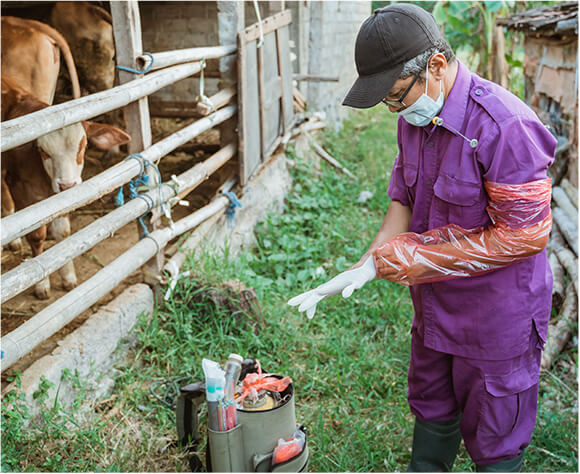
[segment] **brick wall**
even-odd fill
[[[310,107],[315,110],[321,110],[325,112],[329,121],[339,123],[347,109],[340,104],[357,76],[354,60],[354,46],[359,27],[371,13],[371,1],[329,1],[323,2],[311,1],[303,2],[287,2],[287,7],[292,10],[293,20],[302,18],[308,21],[307,29],[295,22],[291,30],[291,38],[295,43],[294,53],[298,56],[294,64],[295,72],[308,74],[339,77],[339,82],[301,82],[298,87],[305,94]],[[303,58],[307,53],[308,59]]]
[[[139,2],[141,18],[143,45],[144,51],[157,52],[197,47],[218,45],[217,3],[213,1],[185,1],[181,2],[169,1]],[[152,96],[158,99],[170,101],[182,100],[187,101],[195,101],[199,91],[199,76],[196,75],[164,88]],[[215,78],[205,78],[204,83],[205,95],[209,96],[217,92],[219,79]]]
[[[291,50],[296,56],[293,66],[295,73],[311,74],[340,77],[340,82],[301,82],[297,85],[306,96],[311,110],[324,110],[329,120],[339,122],[345,110],[340,104],[349,88],[357,77],[354,61],[354,45],[359,26],[371,12],[371,1],[326,1],[302,0],[285,2],[285,6],[292,12],[293,23],[290,27],[290,37],[294,46]],[[144,51],[157,52],[176,49],[219,45],[216,1],[155,1],[140,3]],[[155,99],[171,101],[194,101],[199,92],[199,80],[197,76],[185,79],[154,94]],[[264,18],[280,11],[280,1],[259,1],[260,15]],[[256,22],[256,14],[252,1],[244,4],[244,24],[248,26]],[[219,84],[218,78],[205,78],[205,94],[209,96],[217,92]]]

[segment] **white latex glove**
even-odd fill
[[[355,290],[359,289],[367,283],[373,280],[376,276],[376,270],[373,258],[371,254],[367,259],[362,266],[341,273],[329,281],[312,290],[308,291],[290,299],[287,303],[291,306],[296,306],[300,305],[298,309],[301,312],[306,311],[307,316],[310,320],[314,316],[317,303],[325,298],[341,293],[344,298],[350,297]]]

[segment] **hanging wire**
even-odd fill
[[[263,28],[262,23],[259,6],[257,0],[253,0],[253,3],[258,22],[259,32],[260,35],[257,47],[258,48],[262,47],[264,40]]]

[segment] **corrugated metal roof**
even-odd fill
[[[517,13],[509,17],[502,18],[498,18],[496,24],[510,28],[530,32],[535,32],[548,35],[561,35],[572,34],[577,35],[578,31],[578,2],[568,2],[559,4],[554,6],[534,9]]]

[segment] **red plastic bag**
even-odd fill
[[[261,390],[266,390],[272,392],[281,392],[285,390],[292,381],[290,377],[286,377],[279,379],[268,374],[263,374],[258,360],[258,373],[251,373],[246,376],[243,381],[241,391],[241,395],[237,401],[240,405],[247,396],[254,401],[256,401],[258,397],[258,392]]]
[[[272,466],[289,460],[301,453],[304,448],[306,438],[305,434],[302,430],[298,429],[292,437],[288,440],[279,439],[278,444],[274,450],[272,460]]]

